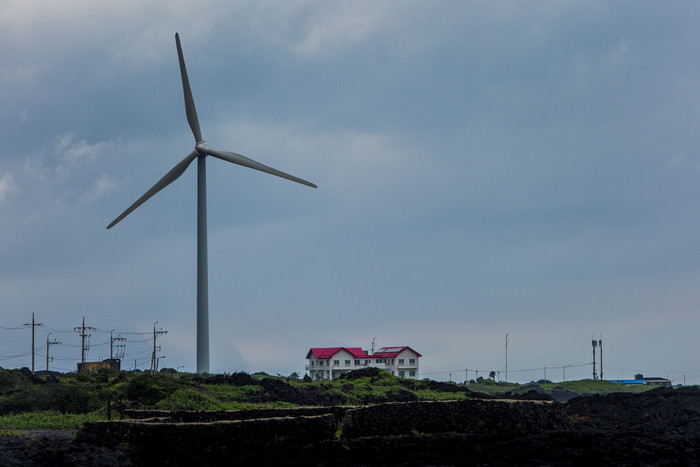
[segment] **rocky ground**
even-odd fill
[[[569,425],[557,430],[527,434],[510,435],[491,430],[475,434],[453,433],[429,434],[413,433],[348,440],[336,440],[315,445],[288,447],[283,450],[267,449],[263,452],[211,453],[204,457],[207,464],[272,465],[372,466],[379,465],[577,465],[600,464],[635,465],[696,465],[700,460],[700,388],[690,387],[674,389],[659,389],[640,394],[618,394],[575,397],[562,405],[570,421]],[[86,465],[114,466],[145,465],[191,465],[192,459],[169,458],[167,445],[157,457],[143,458],[138,446],[100,447],[74,440],[75,432],[55,431],[13,432],[0,436],[0,465]],[[202,459],[193,445],[193,458]]]

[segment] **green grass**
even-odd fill
[[[105,420],[107,401],[117,404],[137,405],[143,408],[156,408],[166,410],[232,410],[295,407],[293,403],[282,401],[260,403],[255,401],[264,400],[265,385],[256,384],[261,380],[270,378],[285,381],[297,390],[321,395],[320,400],[336,400],[348,405],[360,405],[408,391],[412,392],[420,400],[453,400],[468,397],[469,393],[440,391],[443,385],[424,380],[410,380],[394,376],[386,372],[354,379],[304,382],[260,374],[252,375],[248,385],[208,384],[206,380],[185,377],[177,378],[163,374],[153,377],[140,371],[98,375],[67,374],[56,380],[39,380],[26,369],[16,370],[0,370],[0,415],[0,430],[49,429],[78,429],[85,421]],[[537,382],[548,393],[557,388],[580,394],[601,394],[619,392],[642,392],[654,388],[649,386],[629,386],[591,379],[562,382]],[[468,391],[493,395],[509,392],[516,394],[526,392],[532,386],[492,381],[480,377],[475,383],[467,386]]]
[[[580,394],[602,394],[618,392],[633,393],[638,393],[647,391],[655,388],[654,386],[640,385],[625,385],[608,381],[600,380],[585,379],[585,380],[570,381],[555,383],[550,383],[542,386],[548,394],[556,387]]]
[[[32,412],[0,416],[0,430],[19,430],[42,429],[69,430],[72,429],[79,429],[85,422],[107,420],[106,413],[103,409],[85,414],[65,414],[54,411]]]

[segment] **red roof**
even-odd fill
[[[367,355],[364,350],[358,347],[342,347],[320,348],[311,348],[307,354],[306,359],[313,357],[319,359],[330,358],[341,350],[345,350],[353,355],[354,358],[394,358],[400,353],[407,349],[417,354],[418,358],[423,356],[408,346],[395,346],[393,347],[382,347],[372,355]]]
[[[330,358],[337,353],[342,350],[349,352],[355,358],[363,358],[368,356],[365,353],[361,348],[357,347],[333,347],[329,348],[311,348],[306,357],[308,360],[313,355],[316,359]]]
[[[370,357],[385,358],[394,358],[400,353],[407,349],[417,354],[418,358],[423,356],[419,353],[407,346],[396,346],[392,347],[382,347]]]

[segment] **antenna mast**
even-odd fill
[[[598,340],[600,351],[600,378],[602,381],[603,377],[603,359],[602,340],[602,333],[601,333],[599,341]]]
[[[593,363],[593,379],[595,380],[599,379],[597,378],[596,367],[596,352],[597,342],[594,338],[592,341]]]

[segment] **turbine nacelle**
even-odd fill
[[[198,142],[197,142],[195,147],[195,151],[198,156],[204,156],[208,155],[208,147],[205,141],[200,141]]]

